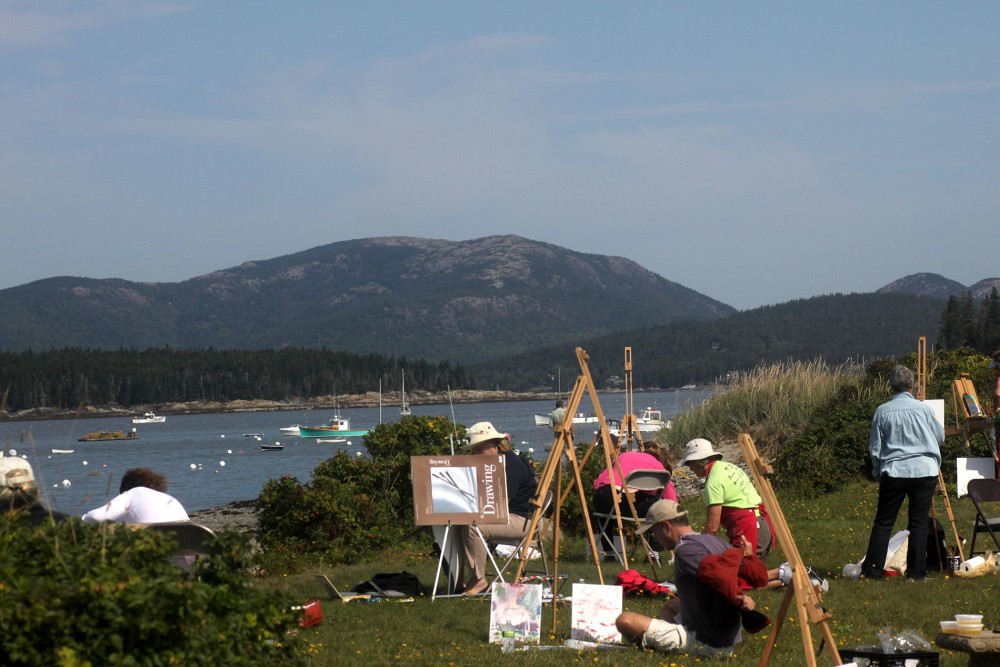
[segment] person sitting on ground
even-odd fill
[[[49,509],[42,503],[37,483],[31,466],[28,461],[16,456],[3,456],[0,460],[0,513],[24,513],[32,526],[38,526],[48,521],[61,521],[70,517],[66,514]]]
[[[690,524],[687,512],[673,500],[659,500],[651,507],[639,532],[650,530],[658,542],[675,553],[675,582],[678,598],[665,603],[657,619],[625,610],[616,618],[616,627],[625,639],[647,649],[709,656],[728,657],[741,639],[740,625],[746,622],[748,630],[756,632],[771,622],[756,610],[754,601],[741,590],[737,582],[736,570],[742,572],[757,584],[766,580],[766,569],[761,561],[753,555],[749,540],[740,548],[734,547],[718,536],[695,532]]]
[[[614,487],[621,493],[622,487],[622,475],[626,477],[635,470],[661,470],[672,471],[672,465],[667,450],[654,444],[649,444],[644,452],[636,451],[621,452],[618,456],[621,473],[614,469]],[[612,496],[611,475],[605,468],[593,482],[595,513],[610,514],[614,512],[614,501]],[[672,481],[668,481],[667,485],[660,494],[646,491],[634,490],[633,502],[639,519],[644,518],[652,505],[661,498],[666,499],[677,500],[676,491]],[[617,524],[610,521],[606,525],[602,540],[602,546],[617,544]],[[619,493],[619,505],[622,517],[629,517],[629,507],[623,496]],[[594,520],[594,531],[598,530],[601,522]],[[611,560],[616,557],[612,554],[605,554],[605,559]]]
[[[554,429],[561,424],[564,418],[565,412],[564,402],[561,400],[557,400],[555,404],[555,409],[549,414],[549,422],[550,428]]]
[[[462,546],[466,570],[469,576],[464,589],[465,594],[474,595],[484,592],[489,584],[486,578],[487,547],[483,540],[488,543],[491,539],[520,540],[526,535],[530,526],[530,518],[533,513],[530,504],[537,492],[537,482],[533,470],[525,460],[510,450],[508,440],[489,422],[478,422],[467,430],[469,441],[462,449],[471,450],[473,454],[493,457],[502,456],[504,461],[508,501],[508,524],[486,524],[475,527],[459,526],[457,530],[459,539]]]
[[[104,505],[88,512],[82,517],[85,522],[93,523],[105,521],[140,524],[163,523],[189,520],[189,516],[179,501],[166,493],[167,483],[164,476],[147,468],[133,468],[126,471],[120,483],[120,494]]]

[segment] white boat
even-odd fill
[[[339,437],[337,438],[317,438],[315,442],[319,443],[346,444],[348,441],[346,437]]]
[[[159,416],[151,412],[146,412],[142,417],[135,417],[131,420],[133,424],[139,424],[162,423],[166,421],[166,416]]]
[[[598,418],[594,415],[587,415],[583,413],[578,413],[573,419],[573,424],[590,424],[598,422]],[[549,426],[549,415],[534,414],[535,426]]]
[[[300,424],[295,424],[288,427],[282,427],[279,429],[283,434],[287,435],[291,435],[298,436],[300,432]]]
[[[408,416],[412,415],[410,407],[406,402],[405,387],[405,371],[402,374],[402,401],[400,409],[400,416]]]
[[[75,450],[71,449],[58,449],[54,448],[50,450],[52,454],[70,454],[74,453]]]
[[[638,428],[641,433],[655,433],[664,428],[669,428],[671,424],[670,420],[663,421],[661,411],[650,407],[646,407],[639,417],[636,418],[636,423]]]

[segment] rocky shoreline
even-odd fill
[[[378,392],[369,392],[362,394],[338,395],[328,395],[292,401],[240,400],[226,402],[204,401],[139,405],[124,407],[117,405],[87,406],[71,410],[55,408],[34,408],[9,413],[0,410],[0,420],[19,421],[133,416],[149,411],[168,416],[174,415],[271,411],[322,410],[357,407],[378,407],[380,403],[384,406],[398,405],[402,399],[401,392],[385,392],[380,396]],[[529,400],[555,400],[559,395],[555,392],[519,392],[495,390],[454,390],[450,392],[436,393],[416,390],[407,392],[407,402],[411,405],[423,405],[457,403],[502,402]]]

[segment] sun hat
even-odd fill
[[[648,510],[643,524],[640,528],[636,530],[636,534],[641,534],[648,530],[658,523],[675,519],[687,515],[687,513],[676,501],[668,499],[661,499],[653,504]]]
[[[479,422],[472,425],[466,432],[469,438],[469,442],[461,447],[464,449],[472,449],[483,443],[494,440],[501,440],[505,438],[504,434],[498,432],[490,422]]]
[[[711,459],[718,460],[723,458],[722,454],[714,451],[712,443],[705,439],[699,437],[688,442],[685,446],[685,452],[679,466],[684,466],[691,461],[698,461],[706,459]]]
[[[0,494],[23,489],[30,489],[36,486],[35,478],[30,464],[24,459],[14,456],[0,457]]]

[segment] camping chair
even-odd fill
[[[659,469],[637,469],[626,475],[624,487],[633,492],[637,491],[650,492],[659,497],[671,479],[671,471]],[[600,520],[598,531],[603,546],[610,548],[619,562],[624,566],[624,545],[617,545],[610,541],[605,532],[615,516],[614,511],[606,513],[592,512],[592,516]],[[629,506],[623,495],[619,504],[623,528],[632,534],[639,526],[633,517],[627,514]],[[633,555],[639,543],[643,541],[641,537],[633,545],[629,555]],[[658,553],[650,552],[654,559],[658,560]],[[642,516],[638,520],[641,525]]]
[[[177,550],[167,559],[173,564],[179,567],[188,574],[193,574],[194,563],[200,558],[220,553],[215,544],[216,537],[214,532],[206,526],[192,522],[170,522],[146,525],[147,529],[171,535],[177,543]]]
[[[968,496],[972,501],[976,510],[976,514],[969,556],[976,554],[975,547],[977,534],[988,533],[993,540],[998,552],[1000,552],[1000,517],[989,518],[984,512],[984,503],[994,503],[1000,501],[1000,481],[993,479],[973,479],[968,482],[967,490]]]
[[[540,553],[542,564],[542,571],[535,574],[550,578],[550,573],[545,548],[543,534],[549,524],[548,517],[554,498],[554,493],[550,488],[547,492],[541,507],[541,520],[538,525],[533,539],[529,541],[527,535],[519,541],[509,540],[493,540],[493,544],[504,544],[516,547],[501,565],[497,566],[497,577],[500,581],[504,581],[504,577],[511,564],[520,560],[523,549],[533,549]]]

